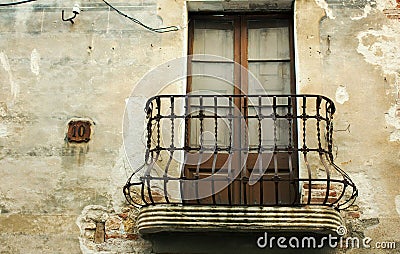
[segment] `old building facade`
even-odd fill
[[[297,133],[293,145],[303,144],[303,137],[328,140],[328,148],[337,166],[345,171],[358,190],[358,196],[353,205],[340,212],[332,209],[348,232],[348,236],[372,239],[373,250],[366,248],[332,248],[334,253],[396,253],[400,248],[400,189],[398,184],[400,166],[400,2],[395,0],[277,0],[231,1],[133,0],[101,1],[38,0],[22,3],[0,4],[0,176],[0,253],[158,253],[157,243],[139,233],[137,217],[146,210],[128,203],[122,189],[132,174],[145,163],[146,149],[157,143],[157,117],[148,129],[146,116],[154,114],[156,107],[143,112],[148,98],[158,95],[184,95],[190,92],[210,90],[244,97],[235,87],[231,92],[210,86],[195,88],[197,83],[184,75],[195,68],[194,60],[185,58],[190,53],[214,53],[231,60],[222,70],[233,68],[232,83],[239,82],[246,95],[252,94],[249,80],[243,81],[243,71],[228,65],[234,62],[252,71],[258,81],[263,74],[279,76],[277,83],[289,86],[277,88],[294,97],[286,97],[299,115],[288,125]],[[326,105],[326,116],[333,114],[333,129],[324,124],[325,136],[316,127],[316,122],[306,127],[309,133],[305,136],[301,116],[303,97],[295,99],[295,95],[309,94],[325,96],[334,103],[336,109]],[[291,190],[297,193],[295,200],[286,199],[277,187],[276,206],[266,201],[268,209],[285,208],[285,202],[294,203],[304,210],[311,201],[311,183],[300,179]],[[272,56],[266,51],[251,52],[264,35],[250,32],[261,28],[276,28],[274,50],[280,54]],[[301,161],[308,149],[298,152],[289,166],[298,169],[297,178],[307,175],[308,164]],[[178,200],[187,191],[175,184],[170,192],[150,190],[150,195],[173,196]],[[186,147],[184,133],[188,131],[183,122],[171,131],[177,131],[174,147]],[[263,190],[257,193],[262,201],[245,193],[240,189],[236,209],[246,196],[258,207],[263,207]],[[310,160],[313,175],[324,174],[325,167],[318,157]],[[154,203],[150,197],[130,189],[131,201]],[[332,204],[330,200],[336,193],[324,185],[321,204]],[[223,31],[211,40],[204,34],[207,29]],[[206,204],[231,203],[231,193],[219,201],[211,200]],[[179,154],[171,164],[175,169],[184,168]],[[185,102],[177,102],[175,115],[183,114]],[[165,30],[152,31],[140,25],[137,20],[151,28],[170,27]],[[219,130],[219,138],[226,134],[227,139],[217,146],[236,136]],[[257,249],[257,233],[247,243]],[[159,160],[162,169],[168,165],[168,155]],[[252,136],[249,126],[249,142],[258,142],[258,135]],[[272,73],[267,64],[279,66],[279,71]],[[193,142],[204,142],[202,133],[194,138]],[[184,238],[175,237],[175,243],[185,245]],[[230,216],[251,211],[234,210]],[[252,24],[252,20],[263,21],[268,25]],[[264,74],[253,66],[265,66]],[[255,121],[254,132],[262,134]],[[333,143],[329,143],[328,133],[333,133]],[[271,140],[279,143],[276,131]],[[193,123],[191,138],[197,134]],[[378,249],[377,241],[388,247]],[[278,178],[285,179],[285,174],[275,174]],[[311,105],[319,104],[317,96]],[[215,26],[215,19],[224,21]],[[185,211],[174,211],[179,215]]]

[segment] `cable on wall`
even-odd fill
[[[8,6],[17,5],[25,3],[37,1],[38,0],[23,0],[25,1],[14,2],[2,4],[0,4],[0,6]]]
[[[170,26],[158,28],[153,28],[148,26],[144,24],[140,21],[122,12],[104,0],[101,0],[108,6],[119,14],[129,19],[135,23],[151,31],[158,33],[163,33],[177,31],[179,30],[179,27],[175,26]]]

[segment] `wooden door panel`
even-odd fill
[[[200,180],[197,184],[191,185],[192,189],[192,193],[196,193],[198,197],[203,193],[214,188],[216,190],[213,195],[203,198],[192,200],[186,200],[185,204],[186,203],[191,204],[223,204],[237,205],[242,204],[241,193],[241,182],[237,177],[234,181],[232,177],[228,178],[228,176],[232,176],[232,174],[235,174],[234,170],[229,172],[227,168],[219,168],[213,173],[213,169],[209,167],[205,167],[208,163],[203,164],[205,165],[201,165],[201,170],[198,172],[196,167],[187,167],[188,179],[193,179]],[[190,193],[188,189],[186,189],[186,193]]]
[[[276,205],[291,204],[297,201],[298,197],[297,193],[298,191],[298,186],[290,181],[291,178],[290,173],[280,173],[279,177],[281,181],[277,182],[274,181],[274,174],[271,173],[263,175],[262,180],[253,185],[246,185],[246,192],[247,200],[248,204],[253,205],[259,204],[270,205]]]

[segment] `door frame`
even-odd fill
[[[262,14],[252,13],[189,13],[188,36],[188,55],[193,55],[194,33],[194,29],[193,20],[226,20],[233,21],[234,27],[234,62],[239,64],[239,66],[243,66],[245,70],[238,68],[235,63],[234,76],[235,85],[234,90],[235,95],[247,94],[248,90],[248,78],[247,74],[248,66],[248,45],[247,22],[252,19],[284,19],[289,21],[289,42],[290,64],[290,90],[291,94],[296,94],[295,64],[294,43],[294,21],[292,13],[287,12],[283,13]],[[247,203],[246,198],[246,186],[241,186],[242,179],[248,178],[250,173],[249,168],[252,168],[255,163],[255,157],[259,154],[253,154],[249,153],[246,160],[245,165],[246,170],[241,169],[240,178],[240,183],[233,182],[233,192],[239,192],[241,197],[240,200],[232,200],[233,203],[239,202],[240,204]],[[210,168],[214,165],[216,168],[224,164],[219,161],[214,162],[211,155],[209,159],[197,167],[196,172],[197,176],[193,174],[193,167],[184,166],[184,176],[190,176],[190,179],[199,179],[198,174],[202,172],[202,168]],[[187,68],[188,76],[186,86],[186,92],[188,93],[192,91],[191,85],[193,80],[190,75],[192,72],[190,59],[188,59]],[[234,104],[242,112],[247,112],[245,98],[234,97]],[[292,138],[294,147],[297,147],[298,141],[297,121],[293,120]],[[293,152],[294,156],[292,168],[295,172],[295,178],[299,176],[299,169],[298,156],[297,152]],[[233,167],[240,167],[242,158],[239,152],[233,160]],[[241,141],[238,135],[233,135],[234,138],[233,143],[241,146]],[[189,145],[190,139],[190,132],[185,134],[185,145]],[[296,116],[297,107],[296,102],[292,106],[292,113]],[[274,166],[270,165],[265,173],[272,173]],[[185,131],[190,131],[190,121],[187,121]],[[228,156],[225,154],[218,155],[225,161]],[[278,161],[284,159],[278,156]],[[240,123],[236,123],[238,126],[240,130]],[[215,202],[215,197],[213,196],[213,202]],[[249,123],[246,118],[246,125]]]

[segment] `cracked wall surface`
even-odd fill
[[[136,119],[128,129],[137,130],[137,138],[128,141],[138,152],[126,156],[123,146],[123,120],[125,106],[134,86],[150,70],[163,63],[186,54],[187,27],[186,4],[183,0],[156,0],[112,1],[121,10],[151,26],[179,25],[181,29],[177,32],[162,34],[153,33],[118,15],[99,1],[80,1],[81,11],[73,24],[60,20],[63,8],[69,15],[76,1],[42,1],[11,7],[0,7],[0,172],[2,181],[0,188],[0,253],[151,253],[151,244],[138,235],[135,228],[136,208],[126,206],[122,188],[128,177],[144,161],[143,128],[144,117],[142,105],[146,98],[141,94],[135,94],[134,112],[129,116]],[[296,79],[298,93],[324,94],[335,101],[337,108],[334,121],[335,160],[351,177],[359,188],[360,194],[355,206],[343,215],[351,232],[370,237],[377,241],[396,241],[400,247],[400,191],[398,184],[400,173],[400,21],[396,17],[399,3],[395,0],[296,0],[294,6],[296,42]],[[90,119],[94,122],[92,139],[87,143],[71,144],[65,141],[67,122],[76,118]],[[215,6],[209,1],[194,1],[192,8],[204,5],[229,8],[229,1],[216,1]],[[251,7],[243,1],[234,8],[258,8],[260,3]],[[105,241],[96,243],[96,235],[103,233]],[[347,250],[351,253],[363,253],[363,250]],[[182,88],[172,92],[183,93]]]

